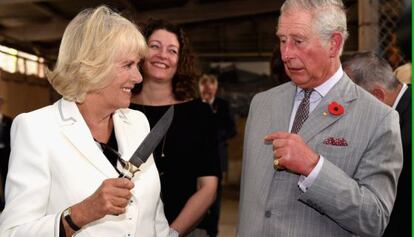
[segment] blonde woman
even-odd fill
[[[163,207],[160,198],[160,183],[157,170],[152,156],[141,166],[141,170],[132,179],[118,178],[117,165],[117,150],[123,159],[128,159],[144,138],[150,129],[147,119],[142,113],[127,109],[130,103],[131,91],[134,85],[143,81],[137,65],[147,50],[145,40],[134,24],[107,8],[102,6],[95,9],[87,9],[78,14],[70,23],[64,33],[55,69],[48,74],[49,81],[62,98],[54,104],[32,112],[18,115],[12,127],[10,167],[6,185],[6,206],[0,218],[0,236],[40,236],[44,237],[71,236],[168,236],[170,230],[163,212]]]

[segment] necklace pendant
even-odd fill
[[[161,155],[161,158],[164,158],[165,156],[165,154],[163,152]]]

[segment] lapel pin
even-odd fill
[[[345,111],[344,107],[342,105],[335,101],[331,102],[328,106],[328,109],[329,113],[335,116],[339,116],[343,114]]]

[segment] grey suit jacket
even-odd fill
[[[254,237],[281,236],[285,237],[322,236],[380,236],[388,222],[395,198],[397,183],[403,162],[401,142],[397,113],[357,86],[344,74],[343,78],[333,87],[312,112],[300,131],[299,134],[310,147],[325,158],[321,171],[312,186],[304,193],[298,187],[299,175],[286,171],[275,171],[273,167],[272,145],[264,142],[264,136],[275,131],[288,131],[290,117],[296,89],[295,85],[291,82],[258,94],[252,100],[245,133],[241,189],[240,210],[238,229],[238,237]],[[344,106],[345,112],[338,117],[329,113],[328,106],[333,100]],[[330,145],[323,142],[330,138],[335,139],[345,139],[347,146]]]

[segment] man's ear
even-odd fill
[[[371,93],[373,95],[382,102],[386,103],[385,102],[385,91],[382,89],[377,87],[373,89]]]
[[[338,32],[334,32],[331,37],[330,42],[330,56],[333,57],[333,58],[338,56],[340,51],[343,35]]]

